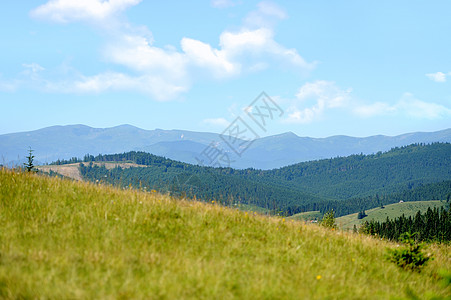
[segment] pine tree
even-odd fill
[[[337,225],[335,223],[335,214],[333,210],[330,210],[324,215],[320,223],[320,225],[328,228],[333,228],[333,229],[337,228]]]
[[[34,170],[35,167],[33,163],[34,158],[33,151],[35,151],[31,149],[31,146],[29,149],[29,155],[26,157],[28,161],[25,164],[24,162],[25,169],[26,167],[27,172],[34,172],[37,170]]]

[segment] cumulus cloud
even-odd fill
[[[436,82],[446,82],[446,74],[442,72],[435,72],[437,73],[432,73],[426,74],[427,77],[432,80]],[[450,72],[449,75],[451,74]]]
[[[182,38],[179,51],[173,46],[159,47],[155,46],[151,32],[145,27],[132,26],[119,17],[122,12],[132,6],[139,4],[142,0],[52,0],[30,12],[33,17],[60,23],[79,22],[86,22],[99,28],[105,32],[106,41],[102,53],[106,61],[125,67],[125,72],[102,72],[93,76],[79,75],[72,89],[78,89],[82,92],[99,92],[107,90],[124,90],[128,88],[145,92],[158,99],[174,98],[181,93],[188,91],[193,83],[200,78],[213,78],[220,79],[239,76],[244,72],[259,72],[272,66],[278,66],[282,62],[298,70],[307,71],[313,69],[314,65],[306,62],[295,49],[287,48],[275,41],[272,27],[275,21],[286,18],[286,13],[274,3],[265,1],[258,4],[256,10],[249,13],[243,21],[243,26],[235,31],[225,31],[220,34],[218,47],[187,37]],[[214,7],[234,6],[235,2],[223,0],[211,1]],[[129,80],[135,80],[137,84],[132,84]],[[156,88],[157,83],[162,88]]]
[[[320,117],[326,110],[347,106],[350,99],[351,88],[344,90],[338,87],[334,82],[328,81],[314,81],[316,82],[306,83],[300,88],[295,99],[289,108],[287,109],[288,117],[285,121],[292,123],[309,123]]]
[[[111,0],[107,1],[99,0],[52,0],[31,11],[31,16],[36,18],[48,20],[60,23],[66,23],[78,21],[86,21],[90,22],[94,21],[104,21],[114,16],[128,8],[141,2],[141,0]]]
[[[152,46],[151,41],[144,37],[139,35],[134,35],[122,34],[112,42],[106,46],[103,52],[106,59],[110,61],[127,67],[135,71],[136,71],[148,74],[159,74],[161,77],[171,79],[177,79],[185,76],[185,58],[183,54],[171,49],[165,49]]]
[[[205,68],[209,70],[217,77],[222,77],[239,73],[240,69],[240,65],[229,60],[228,53],[225,51],[212,48],[209,44],[204,43],[200,41],[188,38],[183,38],[181,42],[181,46],[186,56],[187,62],[193,65],[201,68]]]

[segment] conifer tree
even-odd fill
[[[324,215],[320,223],[320,225],[328,228],[333,228],[333,229],[337,228],[337,226],[335,222],[335,214],[333,210],[330,210]]]
[[[35,172],[35,167],[33,163],[34,158],[33,151],[35,151],[31,149],[31,146],[29,149],[29,155],[26,157],[28,162],[24,163],[25,169],[26,167],[27,172]]]

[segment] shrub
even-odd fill
[[[407,270],[418,271],[419,273],[426,264],[429,260],[431,258],[427,256],[421,251],[423,247],[423,243],[416,243],[414,238],[415,234],[411,234],[407,232],[401,235],[400,239],[406,246],[398,249],[388,249],[388,259],[396,264],[400,267]]]

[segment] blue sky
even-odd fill
[[[0,101],[2,113],[0,120],[0,134],[32,130],[54,125],[83,124],[95,127],[109,127],[127,123],[146,129],[179,129],[221,132],[239,116],[246,116],[244,111],[263,90],[283,109],[283,114],[268,121],[262,136],[291,131],[301,136],[323,137],[340,134],[356,136],[366,136],[378,134],[393,135],[415,131],[434,131],[451,127],[451,30],[451,1],[241,1],[223,0],[201,1],[97,0],[34,0],[30,1],[4,1],[0,10]]]

